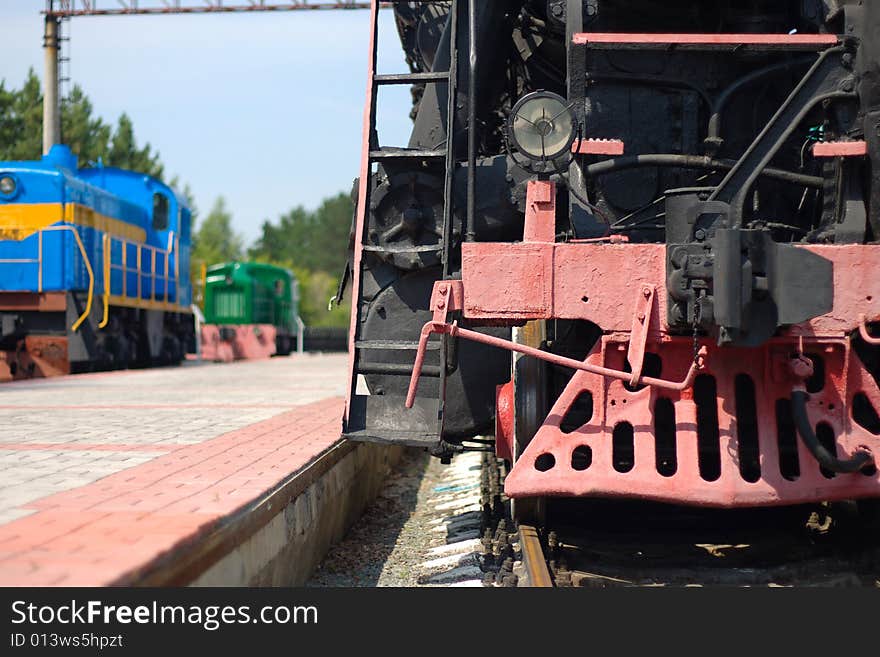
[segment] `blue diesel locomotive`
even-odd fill
[[[76,372],[179,363],[194,346],[190,262],[192,214],[184,198],[156,178],[112,167],[79,168],[76,156],[66,146],[56,145],[40,161],[0,162],[0,380],[47,376]]]

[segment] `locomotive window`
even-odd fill
[[[167,230],[169,223],[169,202],[168,197],[160,193],[153,194],[153,213],[152,226],[154,230]]]
[[[278,279],[279,280],[276,280],[274,285],[275,291],[275,295],[280,297],[283,293],[283,288],[284,288],[282,280]]]

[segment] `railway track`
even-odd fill
[[[534,526],[520,524],[518,528],[519,545],[522,567],[526,577],[521,578],[525,587],[553,587],[553,579],[546,560],[538,531]]]
[[[658,556],[656,552],[646,551],[643,543],[630,543],[625,537],[610,542],[607,536],[560,535],[556,532],[540,533],[533,528],[520,526],[519,548],[522,556],[520,586],[590,587],[595,588],[648,586],[671,586],[858,587],[880,587],[876,544],[869,549],[855,549],[839,539],[829,539],[824,547],[807,556],[795,554],[789,562],[784,557],[783,543],[779,542],[776,562],[749,553],[750,544],[700,544],[679,552],[678,558]]]
[[[409,457],[407,466],[392,477],[378,501],[324,563],[311,584],[321,586],[534,587],[735,586],[880,586],[880,532],[871,532],[857,516],[852,504],[774,509],[706,510],[633,501],[589,500],[550,501],[543,523],[513,525],[509,501],[503,496],[504,465],[488,453],[457,455],[449,467],[419,454]]]
[[[793,508],[724,510],[677,507],[633,501],[569,500],[548,503],[546,521],[539,526],[521,524],[505,539],[510,542],[516,586],[532,587],[580,587],[689,586],[880,587],[880,535],[875,516],[860,515],[855,504],[814,505]],[[495,583],[506,582],[502,573]]]

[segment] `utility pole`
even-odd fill
[[[47,154],[53,145],[60,143],[61,139],[61,126],[58,71],[59,67],[59,18],[47,13],[45,20],[44,39],[43,43],[44,53],[43,134],[43,153]],[[50,0],[49,6],[51,10],[52,4]]]

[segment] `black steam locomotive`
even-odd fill
[[[351,382],[343,432],[351,439],[425,446],[441,457],[491,444],[512,466],[505,488],[510,497],[629,497],[707,506],[763,506],[880,496],[880,476],[873,462],[880,447],[880,350],[872,326],[880,311],[880,5],[846,0],[484,0],[391,3],[410,72],[388,76],[375,72],[378,7],[373,9],[373,45],[349,277],[352,293]],[[408,145],[384,144],[375,111],[385,85],[412,84],[414,125]]]

